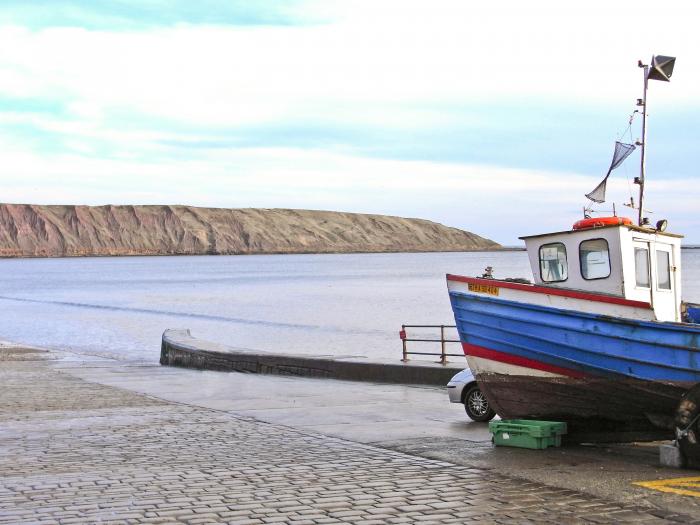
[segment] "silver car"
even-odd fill
[[[486,397],[480,389],[470,369],[467,368],[454,375],[448,383],[447,388],[448,394],[451,402],[463,404],[467,415],[473,420],[479,422],[485,422],[489,421],[496,415],[495,411],[491,408]]]

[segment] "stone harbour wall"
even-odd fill
[[[162,339],[160,363],[164,365],[206,370],[230,371],[362,381],[409,384],[445,385],[455,373],[466,367],[466,360],[458,359],[445,365],[424,361],[411,361],[404,363],[398,359],[391,361],[372,360],[361,356],[349,356],[335,357],[324,355],[289,355],[250,351],[203,340],[192,337],[189,330],[178,330],[168,329],[163,334]]]

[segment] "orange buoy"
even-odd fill
[[[633,224],[631,219],[626,217],[610,216],[612,217],[600,217],[583,219],[574,223],[573,230],[577,230],[609,226],[624,225],[631,225]]]

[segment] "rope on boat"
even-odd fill
[[[688,424],[686,428],[682,430],[676,427],[676,442],[677,442],[681,439],[687,437],[691,427],[700,419],[700,412],[699,412],[692,421]]]

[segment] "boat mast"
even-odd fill
[[[638,179],[639,189],[639,197],[638,204],[639,208],[638,223],[639,226],[643,226],[644,221],[643,212],[644,185],[645,181],[645,159],[646,137],[647,97],[648,79],[649,69],[649,65],[644,65],[640,60],[638,64],[640,68],[643,68],[644,80],[643,99],[638,100],[638,105],[642,107],[642,136],[641,141],[637,141],[637,145],[641,146],[641,152],[640,175]]]
[[[637,141],[637,145],[641,146],[641,155],[640,176],[635,178],[635,183],[639,184],[639,209],[638,222],[639,226],[644,226],[647,222],[643,215],[644,213],[643,205],[645,178],[645,166],[646,134],[647,128],[646,124],[647,114],[647,97],[648,81],[651,79],[669,82],[672,74],[675,62],[675,57],[657,55],[652,57],[651,62],[651,66],[643,64],[641,60],[638,63],[638,67],[643,68],[644,80],[643,98],[637,100],[637,105],[642,107],[642,136],[641,141]]]

